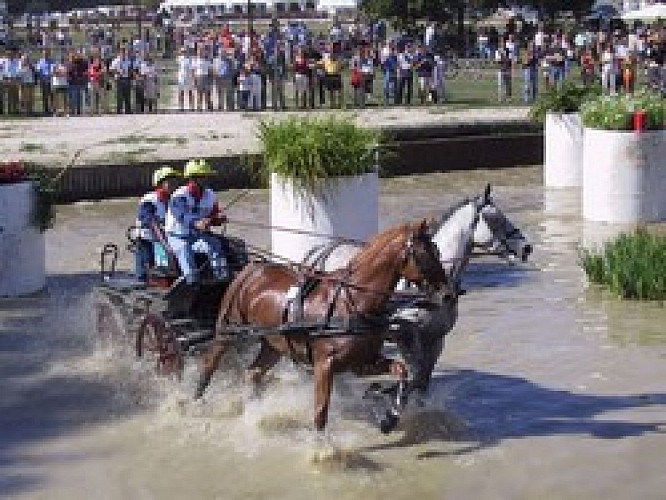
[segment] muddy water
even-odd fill
[[[317,440],[310,429],[312,399],[309,375],[287,364],[279,366],[269,386],[259,396],[220,374],[203,404],[191,402],[196,368],[190,363],[183,383],[160,379],[121,348],[100,348],[92,335],[89,291],[96,278],[99,247],[108,240],[121,241],[135,204],[131,199],[62,207],[56,228],[47,234],[49,289],[43,297],[0,302],[0,495],[12,498],[74,499],[285,498],[385,499],[402,498],[605,498],[663,498],[666,482],[663,458],[666,447],[666,311],[658,305],[622,303],[586,283],[576,261],[580,243],[597,241],[614,228],[590,227],[579,220],[580,204],[575,193],[543,193],[537,168],[406,177],[383,182],[380,220],[384,226],[430,213],[492,181],[497,203],[536,244],[530,264],[510,266],[488,258],[472,262],[466,280],[467,295],[461,299],[459,320],[439,364],[428,407],[408,413],[397,433],[380,436],[359,396],[363,386],[349,376],[337,380],[327,438]],[[234,206],[229,216],[267,222],[267,193],[258,190]],[[264,231],[230,226],[255,244],[264,245],[270,240]]]

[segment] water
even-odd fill
[[[662,460],[666,445],[666,310],[658,304],[623,303],[587,283],[576,261],[580,244],[597,241],[614,228],[586,225],[579,219],[580,205],[575,192],[543,192],[538,168],[410,176],[382,183],[381,222],[384,226],[434,213],[464,195],[479,193],[490,180],[498,204],[536,245],[530,263],[510,266],[488,257],[471,263],[464,285],[469,293],[461,298],[460,317],[439,363],[428,407],[406,414],[399,431],[387,437],[378,432],[360,398],[363,387],[353,376],[336,380],[328,434],[321,440],[311,432],[312,386],[308,373],[281,363],[268,387],[259,396],[225,376],[217,376],[204,403],[191,402],[197,367],[189,363],[182,384],[155,376],[151,366],[136,361],[128,350],[101,348],[94,339],[89,290],[97,278],[98,251],[108,239],[121,244],[125,228],[133,219],[134,199],[63,206],[55,229],[47,234],[49,289],[42,297],[0,301],[0,496],[11,498],[78,499],[279,498],[391,499],[412,498],[605,498],[663,498],[666,482]],[[268,221],[267,192],[256,191],[229,210],[230,218]],[[270,236],[263,230],[242,228],[242,233],[251,243],[266,246]],[[119,266],[128,267],[131,260],[124,254]]]

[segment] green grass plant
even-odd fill
[[[614,240],[605,244],[600,251],[583,250],[581,257],[581,264],[590,281],[608,287],[612,292],[625,299],[646,300],[656,300],[663,301],[666,297],[666,237],[650,234],[646,229],[640,229],[632,234],[622,234]]]
[[[579,112],[584,102],[601,94],[601,90],[600,86],[584,86],[569,79],[560,87],[555,86],[540,93],[530,110],[530,118],[539,121],[543,121],[547,113],[575,113]]]
[[[627,131],[633,129],[633,113],[638,110],[642,110],[647,114],[646,130],[663,130],[666,125],[666,100],[656,93],[642,92],[634,95],[603,96],[585,103],[581,109],[582,120],[585,127],[604,130]]]
[[[378,131],[358,127],[351,119],[335,116],[329,116],[321,119],[294,117],[279,121],[260,121],[258,128],[258,138],[262,147],[263,167],[266,173],[275,173],[279,176],[292,181],[297,191],[318,192],[323,186],[323,181],[330,178],[363,174],[375,170],[375,150],[383,139]]]

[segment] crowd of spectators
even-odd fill
[[[353,26],[346,30],[336,23],[325,36],[312,36],[304,26],[282,31],[274,27],[261,34],[218,28],[156,32],[148,30],[140,37],[116,40],[111,30],[89,30],[83,46],[75,49],[65,36],[46,32],[32,41],[42,46],[41,51],[13,48],[0,55],[0,114],[59,115],[157,112],[162,94],[179,111],[247,110],[363,107],[368,104],[399,105],[438,103],[449,98],[447,81],[453,64],[430,26],[419,39],[403,37],[389,38],[371,26]],[[663,91],[666,30],[640,27],[624,32],[581,30],[571,36],[538,27],[527,37],[515,33],[493,39],[484,32],[478,34],[476,60],[488,62],[484,70],[489,78],[496,71],[498,101],[514,101],[514,78],[522,77],[522,99],[526,104],[537,98],[540,86],[558,86],[576,69],[584,84],[599,82],[606,93],[633,92],[640,72],[647,71],[644,82]]]
[[[526,41],[523,50],[512,34],[499,40],[496,46],[491,45],[485,33],[479,35],[477,49],[480,58],[493,60],[497,64],[498,100],[504,100],[512,97],[512,78],[516,67],[521,68],[523,85],[522,100],[528,104],[538,96],[539,80],[547,87],[559,86],[569,77],[573,69],[577,68],[583,84],[588,85],[598,82],[605,94],[614,94],[620,91],[631,93],[635,91],[640,76],[645,85],[656,91],[663,93],[665,89],[664,58],[666,51],[666,29],[649,29],[641,26],[628,31],[615,30],[581,31],[574,35],[566,35],[561,31],[547,32],[540,28]]]

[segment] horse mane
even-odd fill
[[[439,218],[438,223],[437,230],[455,213],[461,208],[471,202],[471,198],[466,197],[463,199],[453,204],[448,208],[444,210]]]
[[[388,229],[374,236],[348,263],[348,269],[356,269],[363,266],[363,263],[368,259],[376,257],[379,250],[387,246],[389,242],[396,238],[400,234],[407,234],[411,231],[415,231],[416,225],[408,223],[400,226]]]

